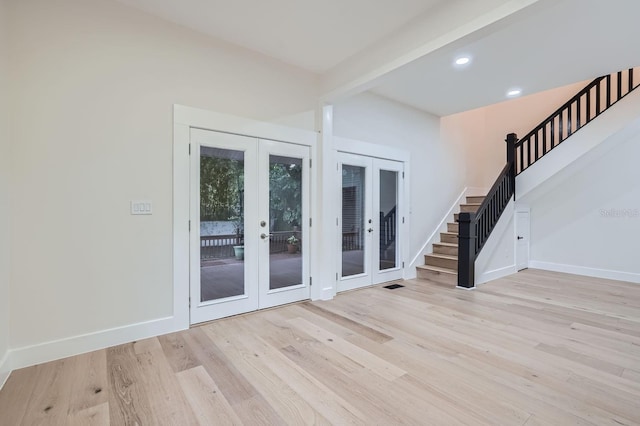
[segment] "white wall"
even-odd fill
[[[475,263],[475,284],[478,285],[516,272],[514,244],[516,236],[515,231],[514,210],[516,204],[512,200],[506,207],[502,215],[478,256]]]
[[[506,162],[506,135],[513,132],[521,136],[525,135],[585,86],[589,82],[581,82],[575,84],[469,111],[441,118],[443,140],[468,147],[466,160],[468,167],[466,175],[467,186],[479,188],[490,188]]]
[[[7,373],[3,367],[9,346],[9,276],[10,260],[9,237],[9,177],[10,159],[8,129],[8,100],[6,95],[8,87],[7,80],[7,36],[6,32],[7,24],[5,5],[5,0],[0,0],[0,388],[3,383]]]
[[[431,115],[370,93],[364,93],[336,104],[334,108],[334,135],[338,136],[391,147],[408,151],[411,156],[410,170],[411,190],[409,197],[411,205],[410,251],[407,258],[411,259],[421,250],[423,245],[464,188],[465,179],[464,168],[458,161],[461,156],[457,143],[446,143],[440,136],[440,118]],[[412,265],[407,265],[408,272],[415,272]]]
[[[606,278],[618,279],[640,283],[640,264],[638,260],[640,249],[640,176],[637,160],[640,156],[640,119],[636,117],[626,128],[613,135],[562,172],[547,180],[522,201],[531,207],[531,245],[530,266],[539,268]],[[607,120],[604,115],[597,120]]]
[[[13,62],[11,80],[14,109],[12,200],[11,221],[12,235],[11,349],[152,320],[172,315],[172,107],[175,103],[267,121],[288,122],[287,116],[304,126],[314,125],[303,112],[315,109],[318,92],[317,76],[270,59],[197,34],[109,0],[25,0],[12,2],[11,26]],[[129,216],[129,201],[135,199],[153,200],[153,216]]]

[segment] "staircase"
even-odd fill
[[[448,232],[442,232],[440,244],[434,244],[434,252],[425,255],[425,265],[417,267],[417,277],[434,282],[466,288],[473,288],[475,284],[475,261],[509,203],[516,200],[516,176],[527,170],[575,133],[588,124],[630,93],[640,86],[639,69],[630,69],[596,78],[520,140],[515,133],[508,133],[506,140],[506,163],[486,197],[467,197],[466,204],[460,205],[460,213],[454,216],[454,223],[448,223]]]
[[[457,212],[454,216],[454,222],[447,223],[447,232],[440,233],[440,243],[433,243],[433,252],[425,255],[425,264],[417,267],[417,277],[437,283],[448,285],[457,285],[458,265],[458,238],[459,226],[458,219],[459,215]],[[484,196],[467,196],[465,204],[460,205],[459,212],[476,212],[485,198]]]

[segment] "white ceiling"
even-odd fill
[[[448,0],[230,0],[118,0],[120,2],[212,36],[261,53],[310,71],[322,73],[402,27],[415,17],[426,12],[434,6]]]
[[[442,116],[504,101],[507,90],[517,87],[526,95],[597,77],[602,75],[640,65],[640,0],[561,0],[522,10],[504,20],[474,33],[398,69],[382,78],[373,92],[431,113]],[[463,54],[471,55],[473,59],[470,65],[462,69],[452,66],[455,58]]]
[[[447,115],[502,101],[508,89],[519,86],[525,95],[592,78],[610,72],[640,65],[640,26],[636,23],[640,12],[640,0],[309,0],[116,0],[123,3],[195,30],[280,60],[326,77],[342,62],[358,60],[361,52],[376,54],[376,46],[395,65],[378,67],[387,74],[367,79],[365,70],[355,86],[437,115]],[[404,59],[406,52],[385,49],[384,42],[402,33],[420,34],[407,29],[446,26],[439,13],[446,9],[461,16],[473,6],[477,10],[498,11],[502,7],[518,11],[469,34],[405,64],[391,60],[390,54]],[[453,60],[461,54],[470,54],[473,62],[463,70],[452,67]],[[450,30],[464,34],[464,24]],[[425,46],[435,40],[420,40]]]

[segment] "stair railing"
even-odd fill
[[[475,261],[505,209],[515,192],[515,146],[518,140],[516,134],[512,133],[506,137],[507,149],[507,163],[501,172],[476,212],[461,212],[458,219],[459,225],[458,242],[459,246],[458,263],[458,287],[473,288],[475,284]]]
[[[483,202],[475,213],[463,212],[459,213],[459,228],[458,287],[473,288],[475,284],[475,261],[492,232],[512,196],[515,200],[515,178],[570,136],[590,122],[634,90],[640,85],[640,81],[636,80],[633,68],[596,78],[589,84],[521,139],[513,133],[507,135],[507,163],[503,169]]]
[[[590,122],[627,95],[640,85],[640,79],[634,73],[634,68],[596,78],[568,101],[521,139],[516,145],[516,175],[521,173],[581,128]]]

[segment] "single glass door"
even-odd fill
[[[191,254],[190,258],[191,268],[190,302],[191,312],[191,323],[198,323],[258,309],[257,272],[257,241],[248,234],[249,225],[257,220],[257,199],[252,194],[251,185],[255,185],[257,174],[256,140],[253,138],[193,129],[191,140]]]
[[[373,260],[374,264],[372,280],[374,284],[385,282],[402,278],[402,265],[400,245],[400,235],[403,221],[402,202],[402,182],[403,164],[399,162],[379,159],[373,159],[373,201],[376,218],[375,223],[377,231],[374,236],[374,255]]]
[[[308,257],[309,243],[309,147],[270,141],[261,141],[260,146],[259,196],[260,210],[260,275],[262,282],[260,286],[260,309],[310,298]]]
[[[340,154],[340,203],[341,207],[339,225],[339,232],[340,256],[338,268],[340,277],[338,287],[339,292],[361,287],[371,284],[371,265],[370,261],[374,228],[372,210],[372,167],[371,158],[347,154]]]

